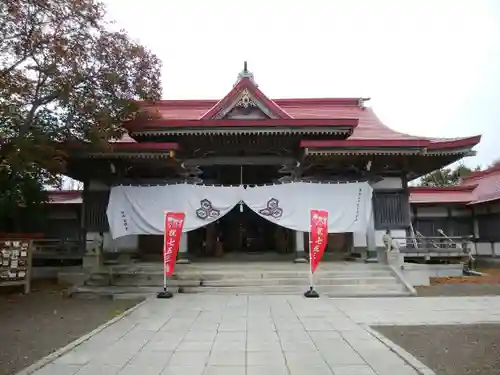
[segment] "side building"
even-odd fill
[[[440,230],[449,236],[473,236],[477,246],[472,250],[480,256],[500,256],[500,166],[495,166],[484,171],[474,172],[468,177],[462,180],[458,186],[448,187],[409,187],[410,199],[412,206],[412,219],[413,227],[424,236],[439,236]]]

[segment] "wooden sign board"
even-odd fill
[[[31,240],[23,240],[19,239],[11,240],[5,239],[0,241],[0,286],[9,286],[24,285],[24,291],[27,295],[30,291],[32,256],[33,245]]]

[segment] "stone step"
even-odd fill
[[[181,272],[173,275],[171,279],[184,280],[191,280],[195,279],[202,280],[218,280],[230,278],[261,279],[284,279],[308,277],[309,270],[293,271],[265,271],[245,270],[243,269],[238,271],[231,270],[227,271],[222,270],[218,271]],[[333,278],[339,277],[346,278],[380,277],[388,277],[392,276],[392,272],[388,269],[383,269],[379,270],[365,270],[361,271],[351,270],[327,271],[317,272],[314,274],[318,277]],[[112,278],[113,279],[132,277],[159,278],[163,278],[163,271],[159,270],[151,271],[141,271],[103,272],[95,272],[91,274],[91,279],[99,280]]]
[[[271,286],[267,285],[259,286],[218,287],[211,287],[207,286],[199,287],[189,287],[183,288],[183,293],[202,293],[225,294],[260,294],[264,295],[269,294],[293,294],[302,293],[308,289],[307,281],[303,286],[293,285],[283,285]],[[350,285],[317,285],[316,289],[320,294],[333,295],[351,296],[363,294],[370,294],[377,293],[383,295],[388,292],[406,292],[404,286],[397,284],[391,285],[364,286]]]
[[[219,280],[168,280],[168,284],[172,286],[249,286],[282,285],[303,285],[308,282],[308,278],[305,274],[303,278],[296,278],[280,279],[274,278],[270,279],[226,278]],[[315,277],[315,285],[390,285],[398,282],[394,277],[378,277],[356,278],[347,278],[339,277],[333,278]],[[112,280],[112,282],[100,280],[88,280],[84,285],[95,286],[104,286],[108,285],[121,286],[163,286],[163,277],[153,278],[140,278],[128,277],[126,278],[119,278]]]
[[[307,284],[302,287],[298,286],[261,286],[239,287],[186,287],[179,291],[178,288],[169,288],[172,292],[213,294],[256,295],[302,295],[307,289]],[[356,286],[352,285],[330,286],[319,286],[315,289],[322,295],[332,297],[364,297],[387,296],[407,296],[411,294],[401,285],[370,286]],[[161,288],[155,287],[77,287],[75,290],[75,296],[81,298],[112,298],[116,299],[125,298],[141,298],[152,296],[161,291]]]
[[[283,285],[303,285],[308,283],[308,277],[302,278],[294,278],[280,279],[276,278],[268,279],[226,279],[213,281],[209,280],[203,282],[203,286],[250,286]],[[386,285],[397,284],[397,280],[392,277],[378,277],[356,278],[334,277],[336,278],[315,277],[314,280],[315,285]]]
[[[120,278],[106,281],[102,280],[96,280],[90,279],[85,281],[84,285],[89,286],[108,286],[129,287],[154,286],[158,287],[163,286],[163,277],[149,278],[140,278],[128,277],[126,278]],[[200,286],[201,282],[197,279],[190,280],[168,280],[168,285],[177,287],[190,286]]]
[[[308,287],[309,264],[263,263],[212,264],[199,264],[178,265],[176,272],[168,281],[169,288],[174,292],[180,290],[185,293],[240,294],[266,295],[271,294],[295,294],[302,295]],[[410,294],[388,266],[380,264],[348,263],[325,263],[316,271],[314,279],[318,292],[323,295],[339,297],[382,296],[406,296]],[[82,297],[113,298],[134,298],[154,295],[163,289],[163,272],[161,264],[147,263],[114,266],[106,270],[92,273],[87,279],[83,287],[78,287],[76,295]]]

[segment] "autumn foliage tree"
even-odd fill
[[[44,200],[44,186],[57,183],[59,174],[64,173],[64,148],[58,146],[67,141],[89,141],[95,144],[120,135],[122,122],[134,118],[137,111],[136,100],[155,100],[161,97],[160,71],[161,64],[158,58],[143,46],[131,40],[124,31],[115,31],[105,19],[105,8],[100,0],[1,0],[0,5],[0,231],[8,227],[15,229],[15,223],[23,220],[22,212],[33,212]]]

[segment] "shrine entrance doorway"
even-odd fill
[[[228,214],[217,221],[207,226],[194,231],[190,237],[190,250],[194,250],[195,255],[202,257],[212,257],[219,258],[229,254],[235,255],[240,254],[292,254],[295,248],[294,237],[294,231],[279,226],[263,218],[247,207],[245,204],[235,206]]]

